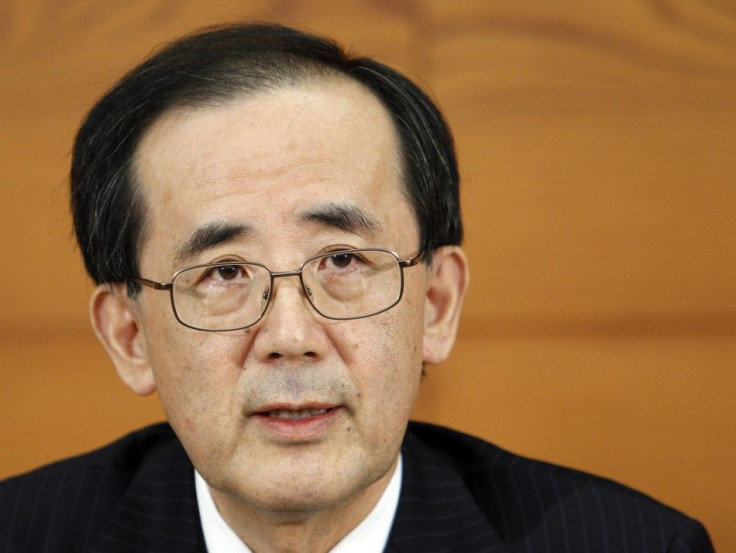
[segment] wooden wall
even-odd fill
[[[73,133],[87,108],[115,79],[161,43],[200,26],[244,17],[282,21],[330,34],[409,73],[430,88],[455,129],[464,180],[464,207],[473,280],[458,345],[449,363],[429,371],[415,416],[475,433],[524,454],[605,474],[642,489],[706,522],[720,551],[736,551],[736,401],[736,160],[736,3],[726,0],[641,0],[548,2],[544,0],[184,1],[5,1],[0,4],[0,373],[0,477],[97,446],[163,415],[154,399],[138,399],[123,387],[88,327],[87,302],[90,288],[71,238],[65,182]]]

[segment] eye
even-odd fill
[[[232,280],[243,274],[244,271],[242,267],[235,265],[229,265],[225,266],[215,267],[216,276],[223,280]]]
[[[327,262],[336,268],[340,269],[344,269],[350,266],[353,261],[357,260],[357,256],[352,253],[336,253],[326,258]]]
[[[209,268],[199,279],[200,282],[210,281],[212,283],[220,283],[231,282],[250,278],[248,267],[238,264],[234,264],[230,265],[222,265]]]

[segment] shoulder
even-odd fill
[[[449,429],[428,424],[411,422],[404,446],[404,457],[410,457],[409,464],[424,465],[428,463],[448,467],[458,475],[480,509],[508,544],[517,543],[535,550],[532,544],[547,545],[547,550],[618,551],[713,551],[706,531],[698,522],[644,494],[616,482],[580,471],[516,455],[483,440]]]
[[[83,550],[95,532],[107,519],[136,476],[145,467],[158,464],[165,465],[171,462],[187,464],[188,460],[173,432],[167,424],[158,424],[130,434],[107,446],[92,452],[55,463],[0,482],[0,543],[26,544],[10,550],[31,551],[42,533],[48,544],[63,536],[68,550]]]

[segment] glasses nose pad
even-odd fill
[[[306,294],[310,297],[314,296],[313,295],[311,288],[305,284],[304,287]]]

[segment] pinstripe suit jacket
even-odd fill
[[[399,505],[386,552],[418,552],[633,553],[638,552],[705,553],[713,550],[706,531],[699,523],[619,484],[579,472],[515,456],[488,443],[439,427],[411,422],[403,447],[404,475]],[[0,553],[84,553],[192,553],[205,551],[194,488],[192,464],[168,425],[162,424],[136,432],[101,450],[47,467],[0,483]]]

